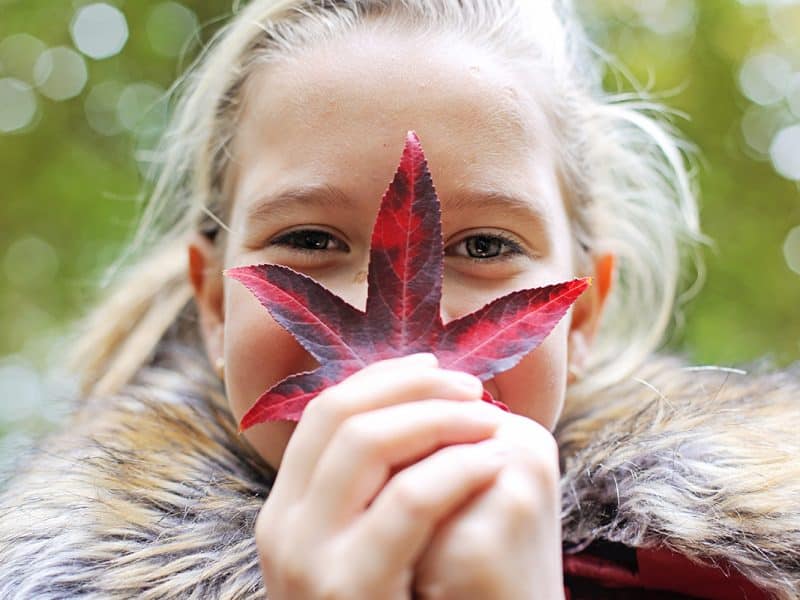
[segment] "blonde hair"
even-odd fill
[[[482,0],[253,0],[222,28],[171,91],[178,100],[172,124],[164,135],[154,167],[154,189],[127,258],[139,257],[106,300],[87,321],[73,361],[88,393],[106,394],[118,390],[152,355],[169,327],[192,302],[186,271],[186,243],[193,232],[226,217],[226,175],[231,159],[228,149],[234,136],[247,81],[260,65],[286,57],[309,44],[338,37],[369,23],[408,28],[424,33],[456,34],[520,67],[544,68],[552,88],[551,116],[563,155],[560,162],[576,244],[599,256],[610,251],[615,257],[616,273],[609,301],[583,377],[570,388],[570,397],[590,398],[593,391],[629,376],[662,342],[674,312],[685,256],[701,238],[695,201],[682,143],[658,116],[663,112],[643,94],[607,94],[601,87],[602,71],[610,62],[585,39],[566,1]]]

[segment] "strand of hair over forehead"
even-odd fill
[[[695,198],[685,166],[684,149],[663,119],[663,110],[643,93],[613,95],[602,92],[601,79],[608,58],[586,41],[567,1],[521,0],[255,0],[236,10],[238,14],[216,35],[170,92],[177,100],[174,116],[153,163],[154,188],[127,258],[146,249],[154,248],[135,271],[140,274],[164,265],[163,252],[178,252],[187,235],[203,220],[225,221],[226,211],[220,192],[225,171],[232,159],[228,150],[234,133],[245,80],[259,64],[279,59],[320,40],[332,39],[365,24],[411,32],[422,37],[439,33],[459,36],[497,54],[499,59],[524,69],[543,64],[547,66],[571,189],[580,216],[574,219],[576,237],[588,243],[594,253],[615,253],[618,267],[610,302],[583,381],[572,387],[573,393],[584,396],[631,373],[662,340],[672,317],[682,266],[700,237]],[[144,358],[148,344],[144,344],[135,355]],[[166,285],[166,273],[153,285]],[[185,274],[176,271],[172,277],[185,279]]]

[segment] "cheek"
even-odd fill
[[[236,284],[226,294],[224,346],[225,356],[225,384],[229,405],[237,423],[263,392],[287,376],[302,371],[314,369],[317,365],[313,358],[282,328],[274,321],[266,310],[246,289]],[[245,438],[269,464],[277,468],[295,424],[286,422],[274,422],[257,425],[244,432]]]
[[[566,390],[567,370],[567,341],[568,321],[564,318],[538,348],[524,357],[518,365],[508,371],[499,374],[492,380],[500,398],[514,413],[531,418],[550,430],[554,428],[562,409]],[[488,389],[493,392],[491,386],[487,385]]]

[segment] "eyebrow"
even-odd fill
[[[356,203],[340,189],[328,184],[308,184],[286,189],[273,194],[269,194],[256,198],[247,212],[245,224],[254,221],[268,221],[296,210],[300,206],[304,207],[337,208],[350,211],[356,207]]]
[[[551,220],[542,202],[538,200],[539,196],[530,199],[511,193],[498,192],[493,190],[471,189],[461,189],[451,198],[442,201],[443,206],[450,210],[457,211],[468,209],[491,209],[502,210],[526,220],[532,220],[543,225]]]
[[[337,187],[329,184],[306,184],[259,197],[252,204],[246,215],[246,223],[253,221],[268,221],[292,213],[301,207],[335,208],[341,210],[354,210],[359,204]],[[490,209],[501,210],[523,220],[534,226],[539,234],[544,235],[550,218],[540,201],[527,199],[514,194],[482,189],[466,189],[462,188],[451,197],[442,199],[442,210],[458,212],[464,210]]]

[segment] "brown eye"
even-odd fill
[[[282,235],[271,242],[271,245],[276,245],[285,246],[302,251],[310,251],[308,252],[333,250],[348,251],[349,249],[346,244],[331,234],[321,230],[305,229],[307,230],[296,230]]]
[[[484,236],[474,236],[466,240],[466,249],[469,256],[473,258],[490,258],[499,256],[503,248],[503,241],[496,237]]]
[[[454,244],[448,249],[447,253],[449,254],[480,261],[481,260],[501,259],[520,254],[524,252],[520,245],[512,239],[498,235],[481,234],[469,236]]]

